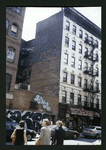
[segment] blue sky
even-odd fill
[[[24,19],[23,28],[22,35],[22,39],[24,39],[26,41],[30,40],[35,38],[36,30],[36,23],[47,18],[56,13],[60,11],[61,9],[61,7],[26,7],[25,15]],[[101,7],[74,7],[74,8],[90,20],[94,23],[99,27],[101,28]]]

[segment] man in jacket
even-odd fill
[[[51,131],[48,126],[49,122],[49,120],[47,119],[43,119],[41,131],[40,129],[40,135],[38,140],[40,143],[40,145],[50,145],[51,137]],[[35,145],[36,145],[36,144],[35,143]]]
[[[63,124],[62,121],[58,121],[56,122],[57,128],[55,130],[54,139],[53,137],[52,144],[50,145],[63,145],[64,138],[65,136],[65,132],[63,128],[62,127]],[[55,143],[56,141],[56,144]]]

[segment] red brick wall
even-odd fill
[[[16,90],[15,88],[14,92],[13,107],[12,109],[25,110],[36,111],[42,112],[46,112],[46,110],[42,109],[41,105],[36,106],[39,108],[37,110],[35,109],[29,109],[30,105],[30,101],[33,101],[33,97],[37,94],[41,95],[45,101],[48,101],[52,109],[52,115],[56,115],[57,117],[58,113],[58,97],[47,95],[34,92],[27,91],[23,90]]]
[[[47,94],[50,94],[52,96],[58,96],[59,94],[59,85],[60,69],[60,56],[55,56],[57,57],[52,57],[44,60],[37,63],[34,63],[32,67],[32,72],[30,81],[31,91],[35,91]]]

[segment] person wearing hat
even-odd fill
[[[47,119],[43,119],[41,131],[40,129],[40,135],[37,142],[36,141],[35,145],[50,145],[51,135],[51,131],[48,126],[49,124],[49,120]]]
[[[63,145],[63,143],[65,135],[65,130],[62,128],[63,122],[59,120],[59,121],[56,122],[57,128],[56,127],[54,137],[51,144],[52,145]]]

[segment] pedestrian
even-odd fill
[[[73,119],[72,124],[73,130],[76,130],[76,123]]]
[[[24,129],[25,123],[24,121],[20,121],[19,123],[19,127],[14,130],[11,136],[11,139],[15,139],[14,145],[25,145],[23,144],[27,145],[27,139],[26,134],[26,130]]]
[[[62,128],[63,122],[59,120],[59,121],[56,122],[57,128],[55,129],[55,133],[53,138],[52,141],[51,145],[59,145],[63,145],[63,143],[65,135],[65,130]],[[57,144],[55,144],[55,143],[56,143]]]
[[[48,126],[49,126],[49,120],[47,119],[43,119],[42,126],[42,128],[40,130],[40,135],[36,143],[34,144],[37,145],[50,145],[51,135],[51,131]]]

